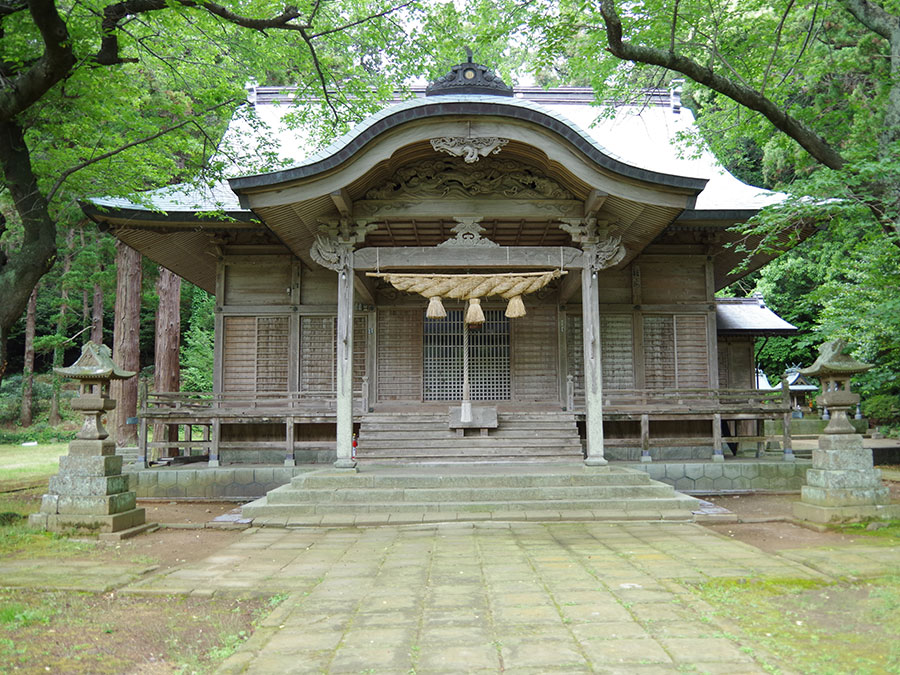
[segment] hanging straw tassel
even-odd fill
[[[447,316],[446,311],[442,303],[440,296],[436,295],[429,298],[429,304],[426,313],[426,317],[430,319],[441,319]]]
[[[471,298],[469,301],[468,307],[465,318],[465,323],[469,325],[480,325],[484,323],[485,319],[483,311],[481,307],[479,298]]]
[[[526,310],[521,295],[517,295],[509,299],[508,305],[504,315],[508,318],[519,318],[526,315]]]

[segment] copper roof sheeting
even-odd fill
[[[722,335],[763,335],[770,336],[795,334],[798,329],[767,308],[761,298],[716,298],[716,308],[717,334]]]

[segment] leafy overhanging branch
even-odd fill
[[[787,113],[769,98],[752,88],[720,75],[690,58],[671,50],[666,50],[634,44],[623,40],[623,30],[621,20],[616,10],[614,0],[602,0],[601,13],[605,21],[608,50],[619,59],[660,66],[683,74],[695,81],[763,115],[777,128],[795,140],[815,159],[831,169],[839,169],[846,164],[846,160],[834,147],[807,125]]]
[[[359,19],[350,19],[343,25],[316,33],[311,25],[322,3],[315,2],[306,21],[296,7],[287,5],[267,17],[257,18],[240,14],[225,6],[206,0],[125,0],[92,9],[88,4],[75,3],[88,14],[77,17],[69,11],[61,14],[55,0],[0,0],[0,20],[17,15],[16,20],[28,22],[36,30],[34,39],[28,44],[33,53],[22,54],[20,59],[6,58],[0,65],[0,168],[23,230],[22,245],[5,253],[0,264],[0,382],[6,365],[6,338],[10,328],[21,313],[36,282],[52,266],[55,256],[56,225],[49,201],[58,197],[64,181],[78,171],[196,121],[182,121],[101,154],[56,171],[55,181],[47,194],[41,192],[28,139],[34,140],[34,122],[43,116],[38,105],[60,83],[78,73],[81,65],[94,66],[95,72],[135,61],[130,54],[124,53],[119,39],[130,31],[126,24],[133,19],[150,13],[194,11],[228,24],[266,35],[269,30],[288,31],[300,35],[308,47],[319,73],[319,82],[336,116],[338,111],[331,102],[327,84],[329,80],[312,44],[315,40],[390,14],[413,4],[412,0],[374,11]],[[73,39],[69,33],[78,25],[80,38]],[[0,24],[0,40],[4,37],[4,25]],[[87,46],[88,54],[78,53]]]
[[[91,158],[69,168],[62,172],[47,193],[46,201],[51,201],[66,179],[78,171],[99,162],[115,156],[133,147],[147,143],[188,125],[195,125],[199,126],[197,121],[223,107],[236,103],[236,99],[230,99],[204,110],[199,114],[172,125],[165,127],[159,131],[122,145],[114,149]]]

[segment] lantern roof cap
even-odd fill
[[[843,352],[847,345],[847,341],[841,338],[822,343],[819,348],[819,355],[815,362],[809,367],[799,371],[802,375],[818,377],[840,375],[849,376],[866,371],[873,367],[871,364],[866,364],[856,360]]]
[[[112,359],[110,348],[106,345],[89,342],[82,347],[81,356],[70,366],[53,369],[57,374],[77,380],[113,380],[128,379],[137,373],[120,369]]]

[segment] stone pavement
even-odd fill
[[[49,557],[36,559],[4,561],[0,561],[0,587],[19,587],[42,588],[91,592],[106,592],[123,586],[157,569],[159,565],[149,565],[137,563],[104,563],[101,567],[91,560],[59,560]]]
[[[247,529],[236,543],[200,562],[135,582],[120,592],[198,594],[254,592],[288,594],[287,599],[264,621],[244,646],[220,668],[220,673],[546,673],[550,672],[655,673],[698,672],[735,674],[764,672],[753,656],[755,646],[726,625],[678,581],[697,581],[720,576],[826,577],[799,559],[772,556],[689,523],[511,523],[487,522],[371,528]]]

